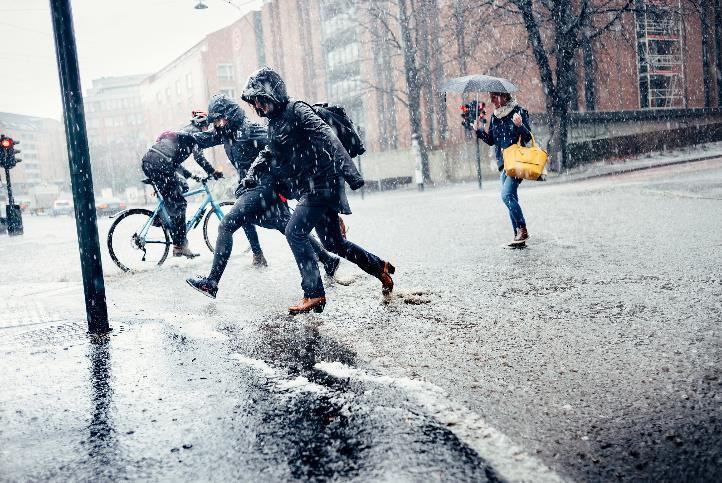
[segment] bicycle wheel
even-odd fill
[[[160,265],[164,262],[168,255],[171,242],[168,232],[164,226],[154,226],[148,223],[153,214],[149,209],[134,208],[126,211],[119,215],[110,228],[107,239],[108,248],[111,258],[122,271],[137,271]],[[143,237],[142,233],[145,225],[149,225]]]
[[[203,224],[203,233],[205,241],[212,254],[215,250],[215,246],[218,234],[218,228],[220,224],[221,218],[220,219],[212,208],[206,215]],[[230,210],[234,203],[230,201],[219,202],[221,210],[225,216]]]

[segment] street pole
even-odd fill
[[[476,150],[476,167],[479,187],[480,191],[482,188],[482,184],[481,161],[481,154],[479,138],[474,134],[475,138]]]
[[[50,0],[50,4],[63,107],[72,188],[84,288],[87,320],[90,333],[103,333],[109,331],[103,272],[102,267],[89,151],[73,24],[70,0]]]

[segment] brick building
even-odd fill
[[[415,163],[409,150],[411,135],[406,68],[399,8],[404,5],[412,30],[411,39],[419,87],[422,133],[429,151],[433,179],[467,179],[474,176],[472,142],[461,126],[458,107],[463,97],[453,94],[444,96],[439,89],[446,79],[472,73],[487,73],[509,78],[519,87],[518,100],[536,116],[538,137],[544,140],[546,103],[538,69],[530,48],[526,30],[513,22],[492,22],[494,10],[481,10],[473,0],[274,0],[265,2],[259,11],[249,12],[225,28],[211,34],[162,69],[137,82],[143,109],[145,145],[161,131],[187,122],[191,109],[206,107],[209,96],[222,91],[238,99],[249,74],[265,64],[279,71],[286,81],[290,95],[313,102],[326,101],[344,105],[362,131],[369,151],[362,160],[365,177],[372,181],[410,179]],[[692,109],[718,104],[719,94],[713,81],[706,97],[704,77],[714,77],[714,42],[707,41],[709,71],[703,72],[701,13],[690,8],[689,0],[638,0],[636,12],[626,12],[612,28],[577,53],[577,83],[569,141],[582,143],[629,133],[684,127]],[[696,123],[722,124],[719,112],[694,113]],[[710,5],[708,29],[720,28]],[[210,157],[218,164],[226,157],[217,148]],[[463,23],[470,18],[481,26],[474,31]],[[242,103],[249,116],[256,116]]]

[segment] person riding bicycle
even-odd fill
[[[166,131],[161,133],[142,159],[142,169],[144,173],[152,182],[164,200],[171,226],[169,228],[173,244],[173,256],[192,258],[199,255],[189,249],[186,234],[186,212],[187,202],[182,193],[187,190],[187,184],[177,175],[177,171],[186,177],[190,177],[191,173],[180,165],[193,153],[196,161],[206,172],[210,176],[216,179],[223,177],[221,171],[216,171],[213,167],[205,158],[190,134],[192,132],[200,133],[208,127],[209,123],[204,113],[194,111],[194,116],[190,124],[185,126],[178,131]]]
[[[284,233],[291,214],[285,199],[281,199],[276,192],[276,182],[272,176],[261,175],[257,177],[252,185],[244,182],[247,177],[247,170],[267,143],[267,134],[264,126],[249,120],[237,102],[222,93],[212,97],[209,104],[209,119],[214,125],[214,132],[205,132],[192,135],[195,141],[202,149],[222,144],[230,161],[238,171],[240,182],[236,192],[237,200],[229,213],[225,215],[219,227],[212,268],[208,277],[187,278],[187,283],[197,290],[215,299],[219,282],[225,269],[233,247],[233,235],[239,228],[256,225]],[[317,262],[321,262],[327,275],[333,276],[341,260],[327,252],[316,239],[310,239]],[[259,245],[253,248],[254,252],[258,251],[263,256]]]

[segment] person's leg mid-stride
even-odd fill
[[[501,176],[501,198],[508,210],[514,234],[514,239],[509,245],[516,245],[523,244],[529,238],[523,213],[518,201],[517,190],[523,179],[509,177],[503,170]]]

